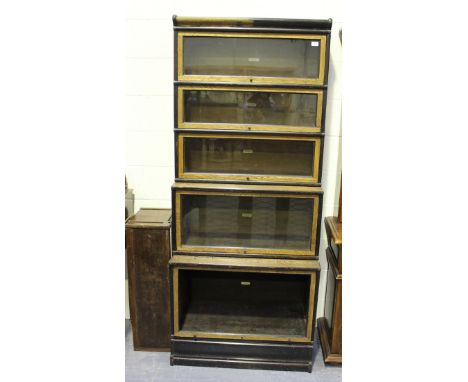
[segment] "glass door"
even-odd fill
[[[178,79],[190,81],[233,82],[260,83],[312,84],[323,85],[325,76],[325,65],[326,35],[275,34],[261,33],[238,33],[178,32]]]

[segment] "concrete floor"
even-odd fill
[[[323,360],[317,334],[314,349],[314,361],[312,373],[302,372],[293,372],[220,368],[195,367],[187,366],[169,366],[169,352],[151,352],[133,351],[133,345],[131,327],[129,320],[125,320],[126,353],[126,382],[248,382],[281,382],[341,382],[342,370],[341,366],[325,366]]]

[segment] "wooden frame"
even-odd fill
[[[275,186],[220,184],[210,184],[206,183],[200,184],[178,183],[173,186],[173,195],[172,199],[175,204],[174,209],[176,215],[173,221],[173,229],[172,233],[173,241],[173,250],[178,252],[189,253],[199,252],[212,253],[224,253],[241,254],[247,256],[262,254],[289,256],[317,256],[320,233],[320,227],[319,223],[321,214],[322,204],[322,190],[318,187],[282,186]],[[263,248],[238,247],[192,246],[182,244],[181,213],[182,215],[181,200],[181,195],[205,195],[240,196],[286,198],[302,198],[314,200],[314,209],[312,219],[310,247],[306,250],[285,249],[277,248],[273,249]]]
[[[223,180],[227,181],[234,180],[251,182],[250,181],[277,183],[300,183],[313,185],[320,182],[320,165],[322,141],[322,137],[308,137],[286,136],[262,135],[245,134],[239,135],[234,135],[215,133],[210,134],[198,133],[184,133],[177,134],[177,172],[176,177],[185,180],[206,180],[210,181]],[[314,142],[314,156],[312,172],[312,176],[265,175],[245,174],[213,173],[185,172],[184,167],[185,158],[184,156],[185,138],[209,138],[232,139],[238,138],[264,140],[291,141],[307,141]]]
[[[325,73],[327,46],[328,46],[327,35],[323,34],[306,34],[260,33],[208,32],[187,32],[177,32],[177,57],[178,61],[177,66],[177,77],[179,81],[208,82],[225,82],[265,83],[313,85],[323,85],[325,82]],[[183,73],[183,58],[184,54],[183,47],[183,41],[184,37],[208,37],[237,38],[260,38],[283,39],[293,39],[316,40],[320,40],[320,58],[319,77],[314,79],[304,78],[270,77],[244,76],[201,75],[187,75]]]
[[[247,260],[243,259],[227,258],[227,259],[191,256],[175,255],[170,262],[172,281],[172,318],[173,336],[183,338],[225,339],[230,340],[263,341],[306,343],[313,341],[313,328],[315,320],[317,295],[318,289],[318,272],[320,268],[318,260],[300,260],[250,259]],[[302,337],[249,334],[228,333],[212,332],[198,332],[181,330],[179,326],[180,317],[179,300],[179,270],[197,270],[201,271],[205,270],[221,272],[241,272],[262,273],[293,274],[308,275],[310,278],[309,284],[306,335]]]
[[[328,323],[326,317],[322,317],[317,320],[318,329],[324,362],[328,364],[342,364],[342,298],[342,276],[339,272],[335,257],[334,256],[329,248],[327,248],[326,252],[328,264],[328,272],[332,272],[333,276],[335,279],[335,289],[333,299],[333,311],[331,321],[331,328]]]
[[[236,130],[254,131],[285,132],[293,132],[318,133],[322,131],[322,122],[324,99],[324,89],[300,89],[288,88],[266,87],[252,87],[230,86],[195,86],[181,85],[177,87],[177,128]],[[188,122],[184,121],[184,91],[191,90],[207,90],[211,91],[262,92],[288,93],[297,94],[314,94],[317,96],[316,115],[315,127],[276,125],[248,124],[214,123],[208,123]]]

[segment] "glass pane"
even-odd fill
[[[191,138],[184,138],[184,172],[210,173],[266,175],[301,176],[313,176],[314,147],[315,143],[310,141],[232,138]]]
[[[311,250],[311,235],[313,208],[313,200],[304,198],[231,196],[207,195],[182,195],[182,244],[190,246],[217,247],[240,247],[274,249]]]
[[[189,75],[214,75],[237,76],[276,77],[291,78],[304,78],[313,79],[319,77],[320,51],[320,40],[265,38],[221,37],[200,37],[184,37],[183,50],[183,73]]]
[[[205,90],[186,90],[184,94],[184,121],[195,123],[218,123],[243,124],[276,125],[310,127],[316,127],[317,99],[317,94],[294,93],[231,91]]]

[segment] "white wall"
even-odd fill
[[[173,41],[172,15],[192,16],[245,17],[272,18],[333,19],[329,80],[329,85],[322,184],[324,193],[323,217],[337,214],[339,191],[339,174],[341,170],[341,61],[341,49],[338,34],[343,22],[343,13],[341,0],[318,0],[278,2],[272,1],[238,0],[234,2],[222,2],[218,0],[197,1],[181,0],[170,1],[152,0],[127,0],[126,21],[126,76],[125,119],[126,171],[129,187],[134,189],[135,197],[135,212],[142,207],[154,207],[171,208],[170,189],[174,179],[173,114]],[[319,317],[323,309],[323,301],[326,272],[322,270],[318,307]],[[325,252],[326,242],[323,228],[320,252],[320,261],[323,270],[327,268]]]

